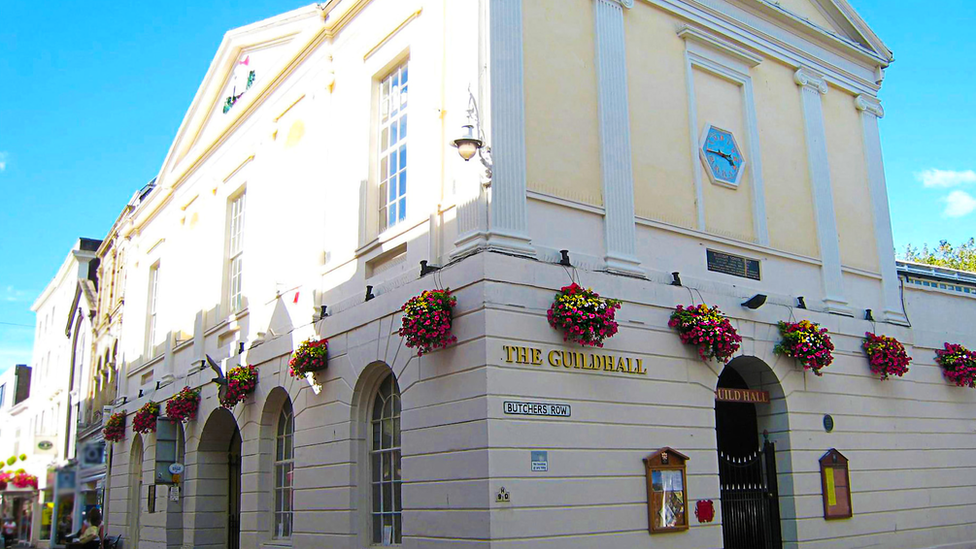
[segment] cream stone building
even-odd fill
[[[877,96],[892,54],[845,0],[331,0],[227,32],[156,178],[156,190],[135,206],[116,238],[126,243],[117,405],[130,415],[126,439],[111,446],[108,528],[130,548],[368,547],[374,545],[434,548],[974,547],[975,542],[976,392],[946,382],[933,353],[947,341],[975,347],[973,293],[939,287],[976,288],[957,272],[916,272],[894,260],[878,123],[883,111]],[[557,291],[573,279],[621,302],[618,333],[599,350],[581,349],[548,325],[546,313]],[[732,362],[704,361],[667,326],[674,307],[703,302],[721,307],[744,340]],[[450,288],[457,298],[452,320],[457,343],[421,357],[397,334],[405,301],[433,288]],[[819,377],[775,352],[778,320],[819,322],[834,338],[835,360]],[[198,417],[183,425],[161,421],[155,434],[133,434],[131,416],[149,401],[162,403],[186,386],[203,391]],[[866,331],[898,337],[914,359],[906,376],[881,382],[871,371],[860,344]],[[229,410],[219,406],[217,380],[236,365],[258,367],[257,391]],[[302,379],[289,375],[290,354],[308,338],[329,339],[329,367]],[[648,459],[660,465],[685,463],[663,509]],[[851,517],[826,520],[840,505]],[[756,400],[724,402],[733,392]],[[672,531],[651,533],[659,520]]]

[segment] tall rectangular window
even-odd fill
[[[150,278],[148,308],[148,322],[146,346],[146,356],[152,358],[156,336],[157,320],[159,273],[160,264],[157,263],[150,268]]]
[[[0,408],[2,408],[5,402],[5,393],[6,385],[4,385],[6,384],[0,385]]]
[[[380,231],[392,226],[406,218],[407,167],[407,133],[408,65],[405,60],[380,81],[379,125],[378,129],[379,143],[379,210]]]
[[[231,312],[237,312],[243,309],[242,281],[243,259],[243,245],[245,214],[245,199],[246,195],[242,193],[231,201],[230,208],[230,233],[228,254],[229,284],[229,306]]]
[[[293,437],[294,431],[294,420],[293,411],[290,401],[286,401],[279,414],[276,439],[276,450],[274,466],[274,494],[275,502],[274,537],[280,539],[292,538],[293,509],[293,487],[294,453]]]

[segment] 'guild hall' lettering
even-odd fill
[[[544,354],[542,349],[530,347],[503,345],[504,357],[505,362],[510,363],[537,366],[543,366],[545,362],[550,367],[584,371],[582,370],[638,375],[646,375],[647,371],[643,366],[643,358],[620,357],[608,354],[599,354],[580,351],[553,349]]]

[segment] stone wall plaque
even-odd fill
[[[761,280],[760,260],[758,260],[718,251],[707,249],[706,251],[707,267],[709,271],[755,280]]]

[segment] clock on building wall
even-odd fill
[[[732,132],[708,124],[704,129],[701,136],[699,152],[706,171],[714,184],[737,188],[744,170],[746,162]]]

